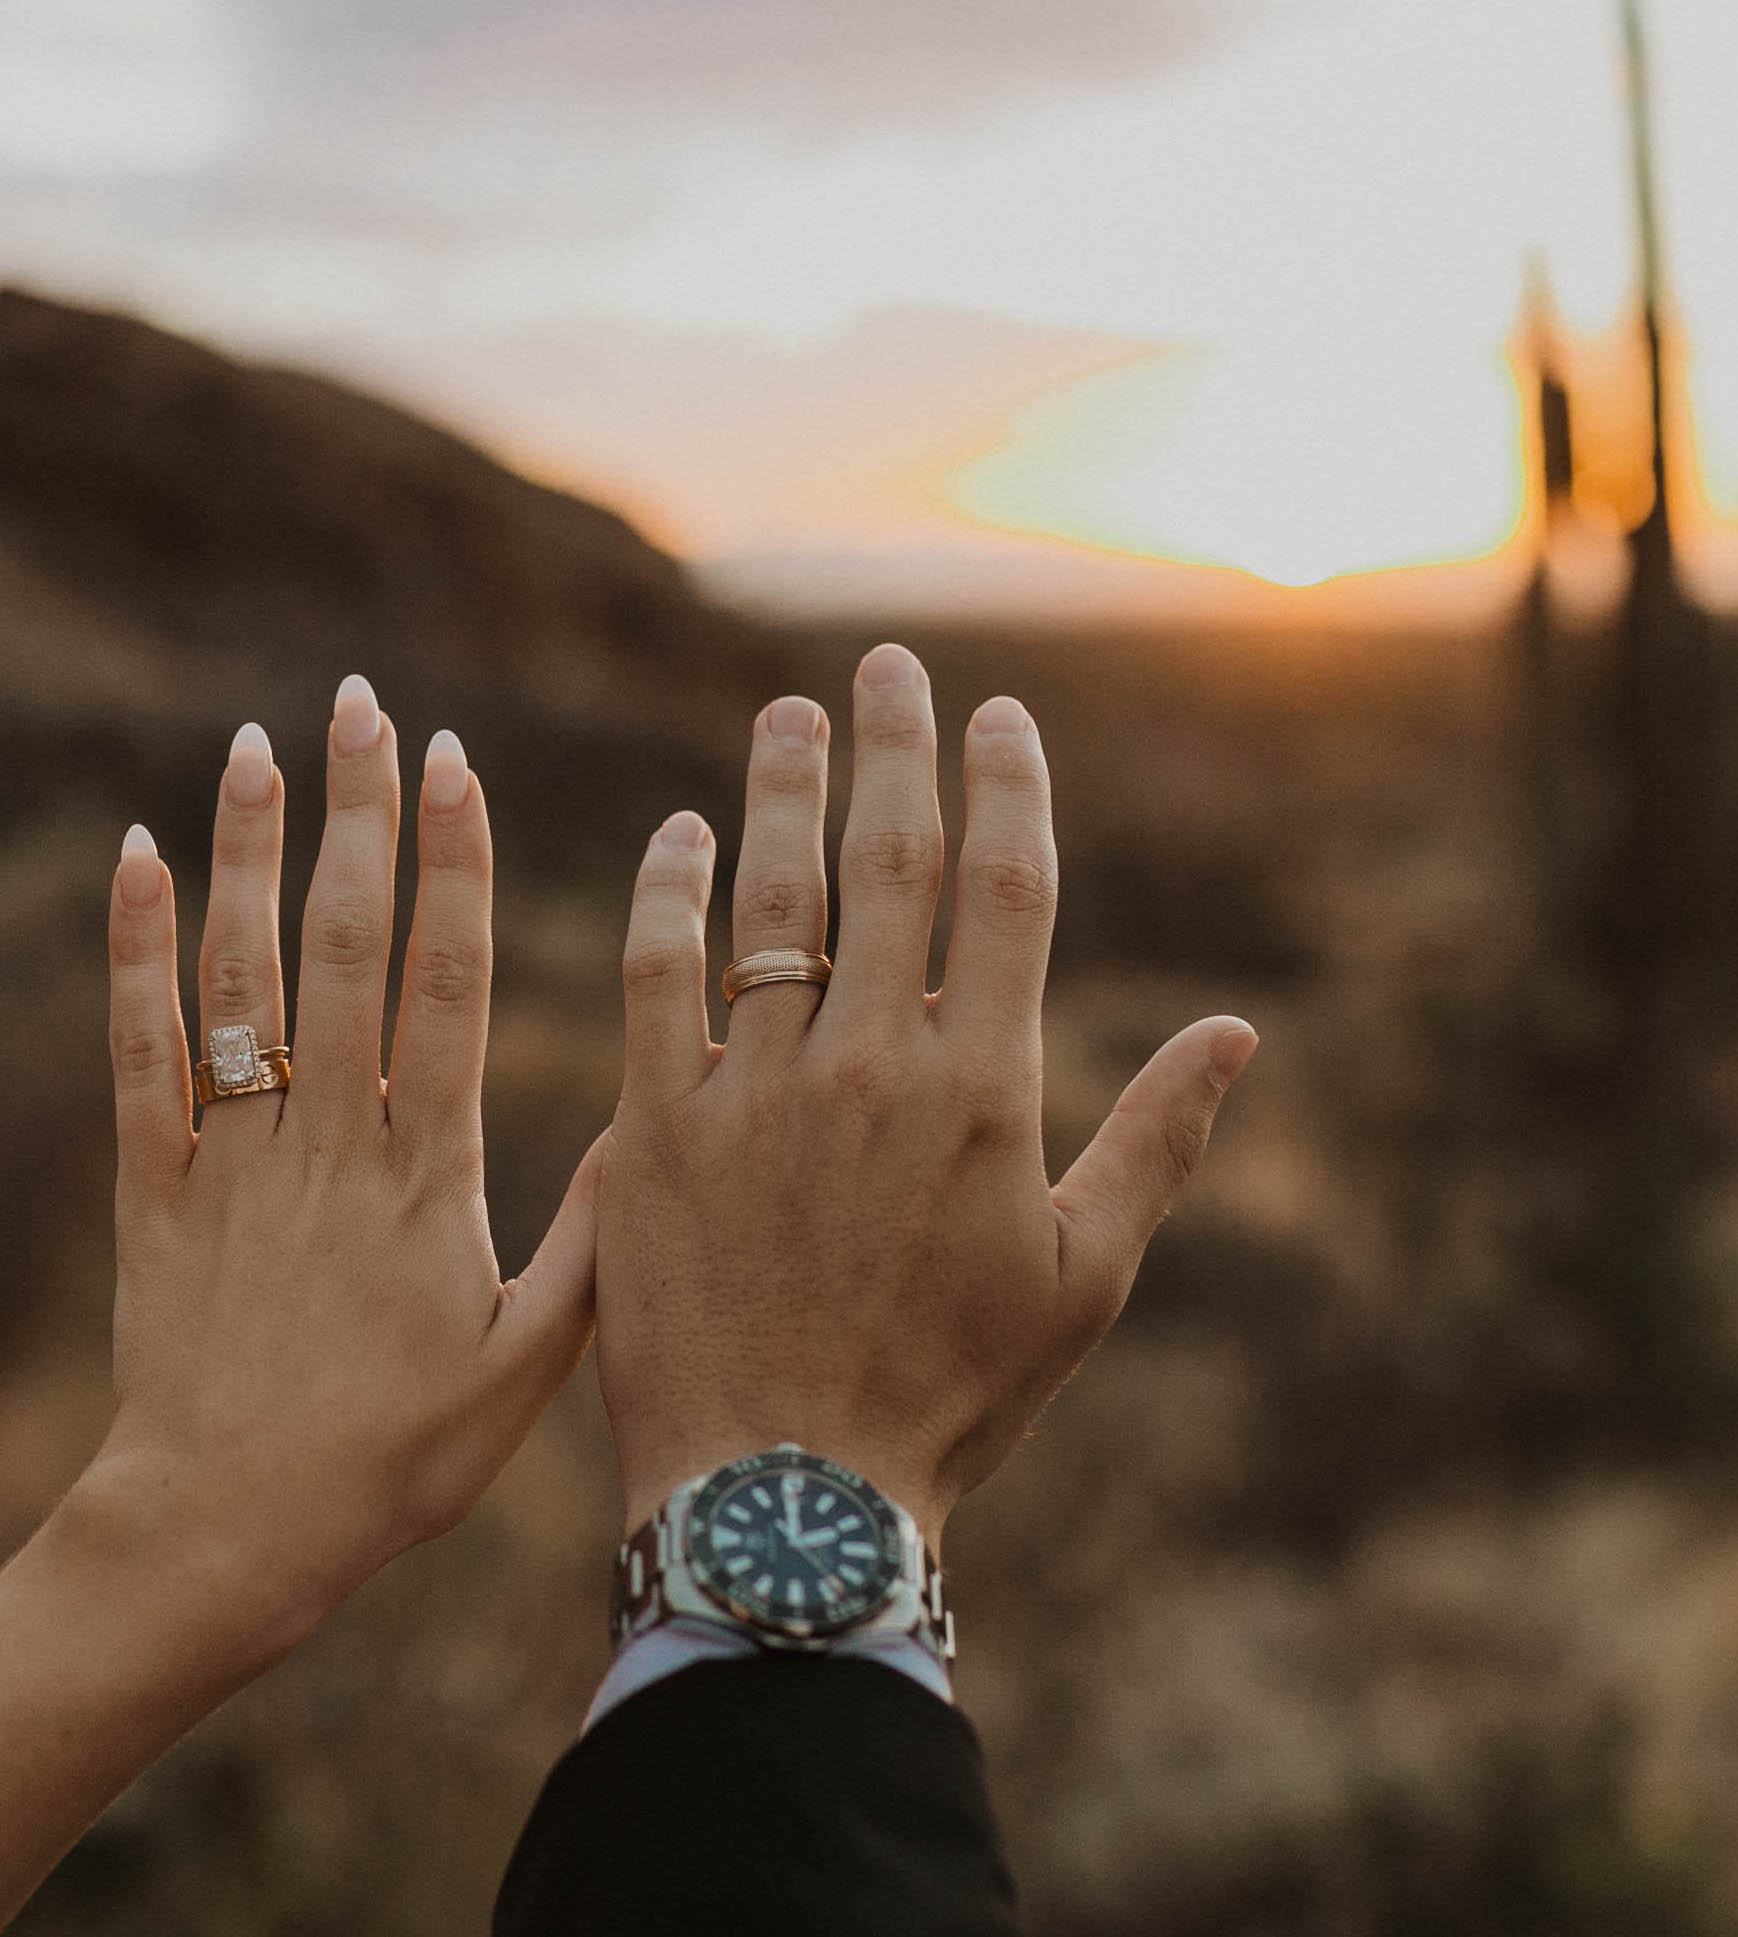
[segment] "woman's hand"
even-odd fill
[[[273,1607],[308,1625],[395,1553],[461,1519],[583,1353],[590,1327],[588,1171],[538,1261],[511,1287],[500,1279],[484,1203],[480,1102],[490,983],[490,839],[482,794],[452,733],[431,742],[419,808],[419,884],[387,1081],[379,1069],[399,809],[396,737],[363,679],[342,686],[329,732],[327,825],[304,916],[292,1087],[231,1097],[208,1104],[194,1136],[175,976],[174,914],[166,868],[138,839],[119,867],[111,913],[112,1039],[118,1110],[116,1420],[98,1461],[111,1483],[150,1489],[244,1554]],[[211,895],[200,956],[201,1032],[247,1023],[263,1047],[285,1040],[277,910],[284,791],[261,732],[239,735],[216,812]]]
[[[1035,727],[1018,702],[998,697],[977,710],[965,740],[967,815],[944,988],[926,997],[923,979],[943,857],[928,679],[910,652],[884,644],[860,665],[855,689],[854,786],[841,855],[838,953],[831,985],[761,985],[737,997],[725,1048],[708,1043],[703,925],[715,848],[698,816],[678,814],[654,838],[640,873],[625,956],[628,1055],[623,1097],[604,1151],[598,1234],[599,1374],[624,1472],[629,1528],[641,1524],[676,1484],[728,1458],[790,1439],[863,1472],[913,1512],[934,1548],[952,1503],[993,1470],[1121,1309],[1146,1242],[1204,1149],[1219,1100],[1256,1045],[1250,1025],[1228,1016],[1194,1023],[1153,1056],[1086,1151],[1053,1190],[1042,1152],[1040,1013],[1057,883],[1046,770]],[[812,701],[790,698],[769,707],[756,724],[734,910],[734,953],[825,946],[826,719]]]
[[[490,971],[490,842],[482,794],[450,732],[430,743],[419,809],[419,877],[388,1080],[379,1069],[399,805],[396,737],[363,679],[341,686],[329,734],[326,830],[304,917],[296,1034],[290,1088],[218,1098],[193,1128],[169,875],[143,828],[129,833],[111,894],[112,1044],[118,1118],[116,1416],[101,1450],[46,1526],[0,1577],[0,1921],[107,1800],[192,1721],[288,1649],[389,1557],[461,1519],[579,1359],[591,1333],[592,1159],[583,1164],[543,1247],[516,1284],[502,1285],[484,1210],[480,1110]],[[240,732],[220,791],[199,980],[202,1031],[250,1024],[262,1049],[285,1041],[277,909],[284,789],[261,730]]]

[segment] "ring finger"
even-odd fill
[[[771,949],[825,950],[828,908],[823,840],[826,799],[828,727],[824,711],[810,699],[792,696],[773,702],[755,722],[748,773],[745,823],[733,897],[733,954],[737,959]],[[823,991],[813,983],[769,983],[744,990],[731,1009],[730,1042],[758,1047],[780,1042],[794,1046],[814,1016]]]
[[[237,732],[220,788],[214,826],[210,896],[202,941],[199,972],[202,1052],[213,1058],[213,1032],[251,1027],[261,1051],[284,1043],[284,1001],[279,950],[278,904],[284,793],[266,734],[252,722]],[[200,1138],[226,1139],[270,1133],[281,1111],[280,1091],[222,1097],[207,1107]],[[234,1039],[219,1038],[219,1052]]]

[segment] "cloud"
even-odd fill
[[[244,46],[219,9],[203,0],[16,0],[0,12],[0,166],[32,175],[181,174],[210,164],[236,140],[242,126],[246,91]]]
[[[761,0],[528,0],[490,6],[482,0],[406,0],[358,7],[353,0],[250,0],[244,11],[298,63],[365,75],[371,96],[407,83],[418,92],[450,86],[469,99],[509,96],[524,110],[573,118],[651,112],[655,121],[712,124],[747,121],[762,130],[822,141],[853,137],[867,127],[952,125],[1012,90],[1042,92],[1174,62],[1262,22],[1320,13],[1337,0],[1077,0],[1062,9],[1046,0]]]

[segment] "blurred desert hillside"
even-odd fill
[[[851,666],[878,636],[904,637],[932,670],[942,731],[944,802],[957,831],[959,731],[982,697],[1016,691],[1040,720],[1054,777],[1064,889],[1048,1008],[1047,1137],[1059,1169],[1152,1048],[1198,1014],[1247,1014],[1264,1038],[1196,1182],[1153,1246],[1126,1316],[1001,1476],[959,1514],[949,1557],[962,1629],[961,1698],[981,1730],[1036,1937],[1321,1937],[1548,1932],[1690,1937],[1738,1917],[1738,1404],[1732,1330],[1738,1059],[1727,994],[1686,1015],[1698,1075],[1677,1117],[1638,1111],[1594,898],[1550,901],[1516,788],[1511,629],[1396,637],[774,623],[703,602],[678,566],[609,512],[524,480],[438,428],[312,375],[243,365],[137,321],[0,290],[0,882],[8,1240],[0,1286],[0,1546],[20,1543],[97,1442],[106,1418],[112,1159],[104,1034],[106,893],[121,831],[144,820],[175,871],[190,992],[214,788],[235,726],[263,722],[290,791],[285,910],[300,907],[318,833],[324,722],[339,677],[366,671],[414,758],[433,728],[455,726],[488,793],[497,846],[497,978],[487,1096],[491,1204],[504,1268],[523,1262],[619,1085],[618,947],[642,843],[667,812],[692,805],[718,829],[726,912],[749,722],[781,690],[810,691],[835,721],[835,830],[845,802]],[[460,1532],[395,1564],[288,1663],[214,1716],[113,1808],[16,1925],[24,1937],[337,1937],[479,1931],[515,1829],[603,1671],[602,1607],[618,1506],[608,1440],[588,1365]],[[1570,854],[1598,855],[1616,785],[1594,740],[1570,739],[1561,778]],[[1572,640],[1565,692],[1591,709],[1613,642],[1597,624]]]

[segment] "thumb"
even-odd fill
[[[589,1147],[572,1176],[560,1206],[534,1256],[515,1282],[513,1304],[523,1312],[522,1322],[538,1330],[571,1327],[576,1335],[575,1361],[589,1340],[595,1312],[595,1253],[598,1185],[611,1132],[607,1126]]]
[[[1130,1083],[1095,1136],[1051,1192],[1061,1226],[1064,1290],[1083,1292],[1098,1282],[1115,1298],[1114,1318],[1148,1241],[1204,1153],[1219,1104],[1230,1085],[1249,1060],[1259,1040],[1252,1026],[1238,1017],[1218,1016],[1196,1022],[1169,1040]]]

